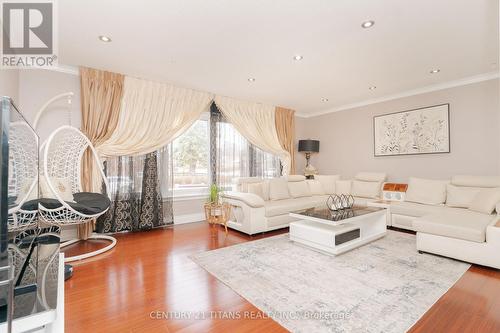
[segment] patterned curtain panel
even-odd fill
[[[235,178],[244,177],[259,177],[266,178],[279,177],[281,173],[280,157],[266,152],[253,145],[240,134],[218,109],[216,105],[212,103],[211,107],[210,124],[210,143],[211,181],[225,190],[230,190],[234,184]]]
[[[128,156],[113,157],[106,160],[106,169],[112,200],[111,206],[107,213],[99,218],[96,225],[97,231],[103,233],[114,232],[147,230],[157,227],[165,226],[173,223],[173,211],[172,188],[173,184],[171,150],[170,144],[164,149],[144,155],[132,157]]]

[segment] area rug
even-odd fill
[[[414,235],[389,230],[384,238],[336,257],[320,253],[289,241],[287,234],[196,254],[190,257],[217,278],[287,329],[294,332],[405,332],[463,275],[470,265],[462,262],[428,254],[420,254],[416,251]]]

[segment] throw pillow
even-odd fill
[[[369,181],[365,181],[353,180],[351,187],[351,193],[353,196],[365,198],[376,198],[380,197],[382,183],[377,181],[375,182]]]
[[[434,205],[439,205],[443,204],[446,200],[446,185],[450,182],[441,180],[434,180],[411,177],[409,181],[408,188],[406,194],[405,201],[407,201],[425,204]]]
[[[279,200],[286,199],[290,198],[288,187],[288,183],[286,179],[282,178],[276,178],[269,181],[269,194],[270,200]]]
[[[266,201],[266,199],[264,194],[263,183],[248,183],[247,186],[247,193],[255,194],[256,195],[260,197],[265,201]]]
[[[323,195],[325,194],[325,190],[324,190],[322,185],[320,181],[316,180],[308,180],[306,181],[309,187],[309,189],[311,193],[311,195]]]
[[[483,189],[474,197],[469,207],[469,211],[470,210],[486,214],[492,214],[495,209],[496,204],[500,202],[500,188],[489,188]]]
[[[57,193],[63,201],[73,202],[73,197],[71,185],[70,180],[65,178],[51,177],[50,180],[52,185]],[[40,178],[40,187],[41,197],[46,198],[55,198],[55,196],[51,190],[48,184],[46,177],[42,176]]]
[[[446,205],[450,207],[464,208],[468,208],[475,197],[481,190],[481,188],[469,187],[455,186],[448,183],[447,188]]]
[[[293,198],[297,198],[302,197],[311,196],[311,192],[309,189],[308,184],[304,181],[301,181],[297,182],[288,182],[288,189],[290,194]]]
[[[340,177],[337,175],[315,175],[314,179],[320,182],[322,186],[325,195],[326,194],[335,194],[336,188],[336,182]]]

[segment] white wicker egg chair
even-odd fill
[[[109,209],[110,201],[107,178],[104,173],[99,157],[89,139],[77,128],[70,126],[62,126],[53,132],[41,148],[43,177],[41,181],[46,182],[46,186],[50,190],[50,194],[42,193],[43,198],[39,202],[39,212],[41,220],[48,224],[62,227],[86,223],[101,216]],[[88,148],[91,150],[104,184],[106,195],[82,191],[81,176],[81,166],[83,155]],[[116,238],[107,235],[93,234],[88,238],[95,240],[106,240],[112,243],[96,251],[80,255],[65,258],[65,262],[85,259],[105,252],[113,248],[116,244]],[[56,184],[59,179],[64,179],[69,186],[74,201],[64,200]],[[60,244],[63,248],[81,240],[76,239]]]
[[[30,126],[23,121],[10,123],[9,134],[9,169],[13,171],[9,173],[9,198],[16,198],[15,202],[9,202],[8,217],[8,231],[12,232],[25,230],[36,226],[38,221],[37,217],[38,211],[37,199],[38,169],[38,138],[36,134]]]

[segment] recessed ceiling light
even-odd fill
[[[110,39],[112,38],[102,35],[98,37],[100,41],[101,40],[103,42],[109,42],[113,41]]]
[[[249,83],[250,82],[254,82],[255,80],[255,78],[248,78]]]
[[[361,24],[361,27],[366,29],[367,28],[373,27],[372,26],[376,23],[372,20],[368,20],[370,21],[366,21]]]
[[[328,102],[328,98],[323,98],[325,97],[321,98],[321,101],[324,102]]]
[[[303,59],[303,56],[299,55],[295,55],[294,58],[294,60],[299,61]]]
[[[432,74],[439,73],[440,71],[440,69],[434,69],[429,72]]]
[[[371,86],[370,85],[369,90],[374,90],[378,87],[374,86]]]

